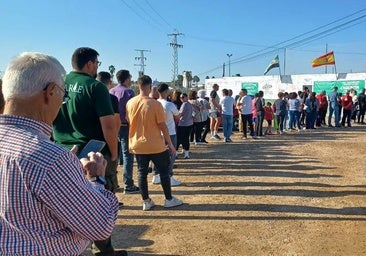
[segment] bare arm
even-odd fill
[[[116,123],[117,135],[118,136],[120,128],[121,122],[120,118],[120,114],[119,113],[115,113],[114,115],[115,123]]]
[[[166,126],[165,122],[160,122],[162,123],[158,123],[158,126],[161,131],[162,131],[164,139],[168,146],[171,154],[173,155],[176,154],[176,150],[174,146],[171,141],[167,126]]]
[[[104,137],[105,140],[108,146],[111,153],[111,160],[113,161],[117,159],[118,157],[118,139],[116,125],[116,120],[114,115],[108,115],[106,116],[100,117],[100,120]]]
[[[221,108],[220,104],[217,103],[214,98],[210,98],[210,102],[213,106],[214,104],[214,108],[215,106],[218,110],[219,109]]]

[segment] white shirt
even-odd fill
[[[245,115],[252,114],[252,100],[251,96],[247,95],[243,96],[240,102],[242,105],[242,114]]]
[[[176,135],[176,129],[175,125],[174,116],[176,116],[180,113],[174,103],[168,101],[164,99],[160,99],[156,100],[159,101],[162,105],[163,106],[166,117],[166,124],[168,128],[169,134],[170,135]]]
[[[220,99],[220,104],[222,107],[222,114],[225,115],[233,115],[233,109],[235,102],[235,101],[232,97],[228,96],[224,96],[224,97]]]

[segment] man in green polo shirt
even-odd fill
[[[65,87],[68,92],[70,99],[62,105],[57,117],[53,124],[53,134],[55,142],[71,149],[74,145],[78,146],[78,153],[92,139],[106,141],[106,146],[102,149],[102,154],[108,162],[115,161],[118,157],[118,132],[115,125],[114,112],[108,90],[104,84],[95,80],[100,62],[98,60],[98,52],[91,48],[83,47],[75,50],[72,60],[73,71],[66,76]],[[110,237],[106,240],[100,241],[94,241],[93,248],[93,252],[97,255],[109,255],[113,250]],[[123,255],[115,252],[114,255]]]

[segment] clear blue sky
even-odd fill
[[[184,46],[178,50],[179,60],[179,75],[185,70],[192,71],[192,75],[198,75],[203,82],[206,76],[222,77],[222,64],[226,62],[226,72],[228,76],[228,53],[232,54],[231,74],[252,75],[262,75],[264,70],[271,60],[278,54],[280,58],[281,72],[284,72],[284,48],[286,48],[286,74],[323,73],[324,67],[311,69],[311,60],[323,54],[327,43],[329,51],[333,50],[335,54],[337,72],[366,72],[366,2],[359,0],[318,0],[298,1],[286,0],[270,1],[258,0],[254,1],[238,0],[128,0],[3,0],[0,5],[1,14],[0,23],[1,38],[0,43],[0,71],[4,71],[9,61],[18,54],[24,51],[36,51],[50,54],[59,59],[67,71],[71,71],[71,55],[77,47],[88,46],[98,50],[102,64],[99,71],[107,71],[109,65],[113,65],[118,69],[129,69],[136,80],[139,62],[134,58],[140,55],[134,49],[146,49],[152,52],[146,52],[145,73],[160,81],[172,81],[172,49],[169,45],[171,38],[167,34],[177,31],[185,35],[178,37],[178,43]],[[281,45],[277,48],[267,48],[305,33],[359,11],[360,12],[343,20]],[[288,45],[318,33],[325,36],[302,45]],[[266,48],[264,54],[248,59],[253,54]],[[273,69],[268,74],[278,74],[278,69]],[[324,30],[329,30],[330,35],[326,36]],[[329,65],[328,72],[333,69]]]

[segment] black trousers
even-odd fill
[[[179,146],[182,145],[183,149],[188,151],[190,147],[190,144],[189,139],[192,128],[192,124],[191,126],[177,126],[177,145],[176,149],[178,150]]]

